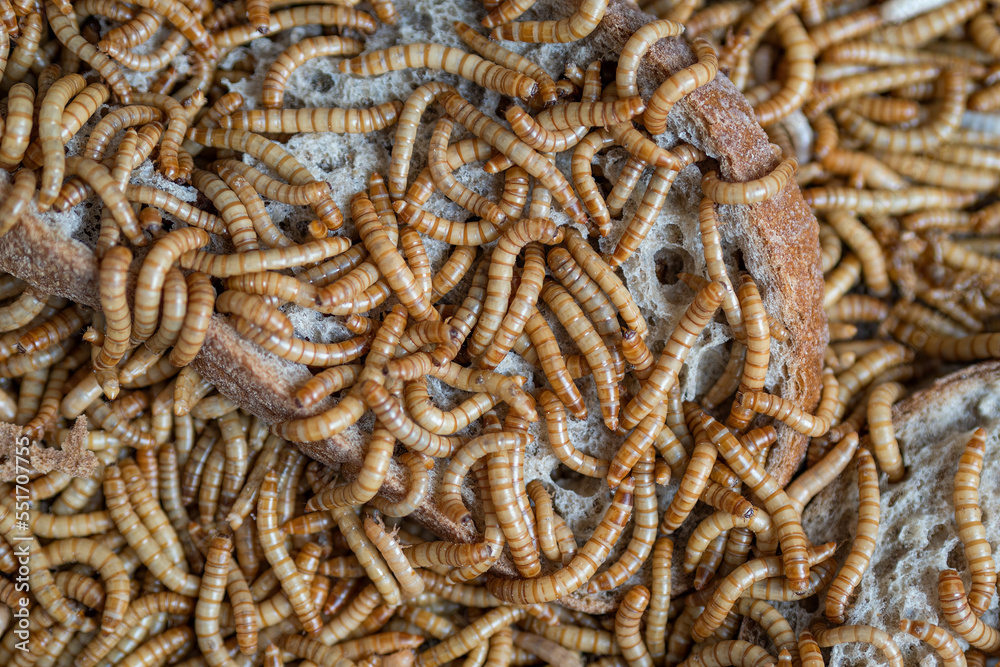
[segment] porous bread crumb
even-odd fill
[[[928,621],[949,629],[937,600],[938,574],[943,569],[958,570],[968,594],[970,584],[968,568],[954,519],[953,480],[960,456],[972,432],[979,426],[986,430],[984,465],[979,490],[987,541],[995,548],[1000,544],[1000,416],[1000,362],[987,362],[944,378],[893,408],[893,419],[907,474],[903,482],[888,484],[885,475],[880,475],[881,522],[874,556],[846,610],[847,624],[868,624],[889,632],[902,650],[905,664],[938,665],[933,649],[898,629],[902,618]],[[802,518],[807,535],[815,543],[837,540],[838,569],[848,554],[855,535],[858,503],[856,466],[852,464],[808,505]],[[832,648],[829,663],[849,667],[879,663],[877,651],[863,644],[849,644]],[[819,613],[808,613],[801,604],[782,604],[780,608],[798,632],[823,610],[821,601]],[[996,594],[982,620],[995,628],[999,619]],[[959,639],[964,650],[968,645]]]
[[[46,474],[55,470],[70,476],[85,478],[93,474],[99,462],[94,453],[86,449],[87,419],[85,415],[81,415],[76,420],[63,443],[61,449],[41,446],[36,442],[28,443],[22,441],[22,426],[0,421],[0,481],[6,482],[13,481],[20,475],[31,474]]]

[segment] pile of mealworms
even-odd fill
[[[658,17],[630,36],[612,72],[595,63],[572,63],[558,76],[502,45],[511,42],[565,43],[583,39],[600,25],[608,0],[585,0],[560,20],[518,21],[534,0],[485,1],[483,27],[454,25],[469,51],[426,42],[364,53],[363,35],[404,19],[389,0],[371,0],[372,15],[345,3],[303,5],[307,0],[237,0],[217,7],[209,0],[0,0],[0,67],[6,112],[0,130],[0,163],[13,181],[0,206],[0,235],[30,213],[100,201],[99,311],[0,276],[0,419],[50,447],[81,440],[101,463],[93,474],[68,465],[12,479],[0,496],[0,664],[43,667],[301,665],[352,667],[563,665],[823,665],[822,647],[868,643],[893,667],[904,664],[894,629],[851,623],[850,602],[879,540],[879,484],[906,483],[905,455],[894,435],[891,406],[946,364],[1000,356],[1000,259],[1000,113],[1000,26],[985,0],[892,0],[873,7],[853,0],[655,0],[642,8]],[[729,275],[717,207],[758,205],[783,191],[796,178],[818,218],[830,336],[815,414],[765,388],[772,340],[790,335],[766,310],[752,275]],[[899,628],[934,648],[947,666],[979,664],[1000,651],[1000,631],[982,621],[998,579],[977,496],[986,434],[980,428],[954,463],[954,517],[972,584],[967,596],[957,570],[942,571],[938,602],[948,628],[913,618]],[[619,273],[656,223],[676,176],[690,166],[703,170],[699,223],[707,275],[680,274],[695,294],[671,336],[656,342]],[[722,73],[744,92],[782,159],[773,172],[753,182],[726,183],[701,149],[656,142],[675,103]],[[295,397],[303,409],[338,398],[315,416],[271,424],[245,412],[189,365],[200,353],[213,313],[226,314],[241,336],[274,355],[315,369]],[[510,98],[502,119],[491,117],[447,83],[433,82],[367,109],[283,107],[284,90],[296,67],[331,56],[345,75],[366,77],[404,68],[440,69]],[[368,133],[394,127],[391,163],[340,211],[331,190],[281,145],[285,135],[306,132]],[[552,454],[575,475],[606,480],[612,501],[592,534],[574,535],[543,482],[523,475],[530,423],[541,419]],[[256,110],[219,85],[218,62],[242,44],[302,25],[327,30],[290,46],[269,66]],[[800,521],[807,502],[854,463],[860,495],[855,539],[847,545],[810,543]],[[717,314],[731,328],[730,358],[720,378],[698,402],[682,402],[679,380],[688,352]],[[356,476],[311,461],[288,442],[315,442],[340,435],[372,412],[375,420]],[[689,39],[697,61],[666,79],[648,100],[639,95],[637,68],[653,44],[663,38]],[[766,470],[774,419],[810,438],[806,470],[783,488]],[[584,453],[569,438],[568,420],[589,418],[582,390],[592,379],[606,436],[622,439],[611,459]],[[330,344],[296,337],[286,305],[336,318],[354,337]],[[444,542],[407,517],[428,504],[482,536],[477,543]],[[311,209],[307,242],[295,243],[269,215],[264,200]],[[620,608],[605,618],[560,605],[568,595],[618,591]],[[153,156],[157,172],[202,194],[194,204],[131,178]],[[504,183],[498,202],[462,184],[455,171],[477,161]],[[820,611],[810,628],[794,628],[774,604],[820,595]],[[409,174],[418,128],[427,109],[438,109],[424,170]],[[593,172],[595,155],[616,146],[630,155],[615,183]],[[496,370],[512,352],[538,368],[536,390]],[[448,220],[425,209],[435,191],[472,213],[473,221]],[[404,494],[379,494],[394,459],[408,471]],[[450,410],[435,405],[431,382],[470,394]],[[764,628],[770,647],[735,638],[744,619]],[[675,551],[695,590],[671,592]],[[424,238],[453,246],[434,272]],[[704,517],[682,545],[670,537],[689,518]],[[150,73],[147,91],[133,89],[125,70]],[[556,167],[556,155],[573,151],[570,178]],[[640,204],[628,221],[621,215],[643,181]],[[190,45],[186,75],[170,63]],[[618,242],[602,255],[588,236]],[[552,222],[553,199],[573,224]],[[473,137],[450,141],[458,125]],[[84,414],[86,433],[68,428]]]

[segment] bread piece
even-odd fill
[[[757,280],[768,312],[783,322],[792,335],[787,343],[773,343],[768,387],[811,410],[818,400],[821,359],[826,342],[817,224],[793,182],[781,195],[755,206],[719,207],[724,249],[733,276],[742,263]],[[661,285],[656,270],[663,265],[705,275],[697,221],[701,173],[693,166],[678,177],[665,208],[639,253],[623,266],[622,275],[650,323],[650,344],[656,354],[693,296],[674,276]],[[718,160],[723,180],[740,181],[762,177],[777,165],[778,159],[745,100],[723,75],[677,104],[659,141],[666,146],[685,140]],[[282,361],[239,338],[218,315],[195,366],[225,394],[253,413],[273,421],[305,416],[294,408],[290,396],[309,374],[306,368]],[[28,220],[0,241],[0,267],[44,289],[96,306],[96,264],[87,246],[64,236],[54,238],[42,222]],[[298,135],[288,146],[315,175],[338,184],[337,198],[342,207],[375,168],[385,172],[392,130],[366,135]],[[298,95],[305,105],[359,107],[406,95],[413,86],[428,80],[452,81],[484,111],[495,109],[500,97],[440,72],[410,70],[368,80],[329,74],[326,88],[311,80],[297,87],[293,76],[287,99]],[[597,58],[613,63],[631,33],[652,18],[628,2],[613,0],[598,30],[583,41],[566,45],[511,45],[558,75],[569,60],[583,66]],[[450,25],[455,18],[474,25],[486,14],[479,3],[457,0],[429,5],[417,0],[397,2],[402,19],[397,27],[383,26],[366,42],[366,51],[400,42],[433,41],[461,47]],[[692,399],[704,392],[725,365],[728,328],[718,317],[691,353],[682,382],[685,398]],[[556,485],[555,505],[581,539],[585,539],[611,499],[597,480],[582,493]],[[639,71],[640,92],[646,97],[670,74],[694,62],[693,54],[682,38],[661,41],[651,48]],[[355,429],[336,439],[299,445],[306,454],[327,463],[343,463],[348,477],[361,463],[363,435]],[[787,481],[804,455],[805,438],[782,427],[769,465],[781,482]],[[250,44],[260,76],[230,86],[245,93],[250,105],[259,98],[259,80],[273,59],[295,37],[291,34]],[[589,423],[570,424],[580,449],[609,457],[622,440]],[[557,463],[548,448],[543,424],[538,425],[525,476],[550,482]],[[414,517],[445,538],[468,541],[477,537],[446,520],[430,500]],[[559,0],[538,8],[528,18],[560,18],[571,14],[576,3]],[[395,500],[406,486],[406,473],[394,462],[382,493]],[[607,176],[613,179],[624,160],[621,150],[602,156]],[[480,173],[470,187],[495,193],[497,179]],[[420,169],[429,126],[424,124],[410,178]],[[313,335],[308,314],[291,315],[300,335]],[[589,611],[608,611],[614,602],[606,597],[587,602]],[[511,358],[500,370],[530,373],[519,360]],[[616,242],[625,220],[620,220],[606,243]],[[630,219],[640,194],[636,194],[623,216]],[[329,408],[330,401],[310,408],[312,414]],[[675,591],[680,592],[688,583],[677,579]],[[566,218],[557,210],[552,216],[561,221]],[[648,176],[636,190],[641,194]],[[580,383],[588,391],[592,382]]]
[[[964,446],[977,426],[987,429],[986,449],[979,491],[987,540],[996,548],[1000,541],[1000,459],[1000,362],[992,361],[972,366],[944,377],[894,406],[893,421],[907,473],[903,482],[891,484],[881,474],[881,524],[875,554],[847,611],[846,624],[869,624],[889,632],[902,649],[905,664],[935,664],[932,648],[899,630],[900,618],[927,620],[947,628],[937,600],[938,575],[942,569],[954,569],[960,572],[968,593],[970,577],[955,522],[952,499],[954,475]],[[807,534],[814,543],[836,540],[840,546],[837,555],[842,565],[855,535],[858,500],[856,467],[852,464],[808,505],[802,519]],[[849,644],[832,648],[830,664],[859,666],[881,661],[873,648],[863,644]],[[812,617],[801,605],[783,605],[782,610],[797,630],[806,628]],[[997,626],[997,596],[982,618],[988,625]]]

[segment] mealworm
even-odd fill
[[[7,111],[6,126],[0,139],[0,167],[9,170],[15,169],[20,163],[29,144],[30,136],[33,125],[33,115],[35,92],[32,87],[24,83],[15,83],[8,92],[7,101],[8,107]]]
[[[579,126],[562,129],[549,129],[540,124],[536,118],[532,118],[529,114],[515,105],[506,110],[505,116],[513,131],[517,137],[531,148],[543,152],[560,152],[571,148],[579,143],[587,134],[588,126]]]
[[[552,450],[561,463],[580,474],[592,477],[602,478],[606,476],[608,471],[609,461],[591,456],[576,449],[569,437],[565,413],[562,402],[557,395],[543,388],[536,395],[545,417],[549,443]]]
[[[885,68],[839,79],[823,94],[818,95],[805,106],[803,110],[807,117],[812,118],[835,105],[846,100],[865,94],[882,93],[908,85],[920,83],[937,78],[941,72],[940,68],[932,65],[904,65]],[[824,48],[818,41],[817,43],[820,49]]]
[[[491,433],[472,439],[453,454],[441,481],[440,499],[442,511],[457,523],[471,523],[471,517],[462,500],[460,490],[465,477],[476,461],[488,455],[501,451],[510,451],[519,446],[524,446],[528,440],[523,434],[513,433]]]
[[[798,166],[797,160],[790,156],[783,159],[771,173],[759,179],[738,183],[725,183],[720,181],[716,172],[709,172],[702,178],[702,188],[707,198],[717,203],[724,204],[752,204],[762,202],[775,196],[783,190],[791,178]]]
[[[155,329],[161,297],[161,291],[168,270],[173,263],[179,260],[184,253],[194,250],[208,243],[209,237],[207,233],[197,228],[189,228],[174,231],[161,238],[146,257],[140,270],[136,290],[135,309],[131,337],[132,343],[140,343],[149,338]]]
[[[498,150],[524,169],[546,187],[563,207],[565,211],[574,221],[582,224],[586,222],[580,204],[566,180],[555,167],[554,163],[536,152],[518,139],[515,135],[487,117],[470,103],[454,93],[444,93],[439,99],[449,114],[476,136],[486,140]]]
[[[887,632],[867,625],[845,625],[837,627],[815,631],[816,641],[820,647],[830,647],[840,644],[857,642],[870,644],[881,651],[891,667],[902,667],[904,663],[898,646]]]
[[[694,301],[682,317],[667,342],[653,372],[643,384],[639,392],[624,408],[621,420],[622,426],[627,429],[633,428],[662,400],[669,389],[676,384],[680,368],[696,338],[706,326],[722,300],[723,290],[721,285],[713,282],[698,292]]]
[[[527,42],[558,43],[572,42],[585,38],[598,26],[608,7],[608,0],[584,0],[571,16],[565,19],[544,21],[510,22],[494,28],[490,35],[492,39]]]
[[[662,525],[662,531],[670,533],[677,529],[688,516],[701,496],[709,479],[709,473],[716,460],[718,451],[709,441],[702,439],[696,439],[695,446],[680,482],[678,490],[664,514]]]
[[[457,20],[453,25],[460,39],[479,54],[503,67],[520,73],[532,79],[538,83],[538,94],[543,104],[547,106],[555,103],[557,99],[557,93],[554,81],[543,69],[526,58],[502,47],[481,35],[473,28]],[[484,21],[484,26],[490,28],[494,27],[500,23],[491,25],[489,15]],[[502,13],[504,4],[495,11]],[[514,20],[515,16],[508,20]]]
[[[434,406],[427,389],[426,383],[423,378],[407,383],[404,393],[407,408],[415,422],[427,430],[440,435],[452,435],[466,428],[488,410],[493,408],[498,399],[485,393],[481,393],[474,395],[452,410],[443,411]]]
[[[965,447],[955,474],[953,500],[955,519],[972,577],[972,583],[969,595],[969,606],[977,616],[981,616],[989,606],[996,583],[996,569],[982,523],[978,490],[985,446],[985,431],[980,428],[973,433]]]
[[[734,528],[740,527],[747,528],[758,534],[760,540],[766,540],[769,544],[774,542],[772,525],[769,516],[756,508],[751,517],[737,516],[720,510],[702,521],[691,536],[686,547],[683,566],[686,572],[693,572],[712,541]]]
[[[868,399],[868,417],[871,441],[875,455],[883,471],[887,473],[890,482],[901,481],[905,473],[898,443],[895,437],[891,413],[891,405],[905,394],[905,388],[897,382],[886,382],[875,387]]]
[[[230,564],[232,544],[228,537],[216,536],[207,552],[205,567],[201,580],[197,603],[195,607],[195,630],[199,648],[211,663],[223,665],[230,662],[220,631],[219,608],[225,593],[225,586]]]
[[[418,287],[412,273],[400,254],[390,243],[385,230],[382,226],[368,197],[363,192],[353,197],[351,202],[352,214],[359,232],[373,259],[377,264],[389,283],[409,312],[417,321],[438,319],[437,313],[430,304],[426,296]]]
[[[785,490],[792,505],[800,515],[805,505],[823,489],[827,486],[844,470],[854,455],[858,445],[858,438],[856,433],[849,433],[838,439],[837,445],[824,455],[822,459],[811,466],[788,485]]]
[[[608,428],[615,430],[618,424],[619,391],[612,358],[605,344],[567,290],[554,283],[546,282],[540,295],[552,309],[569,334],[577,343],[594,375],[603,419]]]
[[[644,161],[630,155],[623,167],[618,179],[609,194],[606,202],[610,216],[616,218],[621,217],[624,208],[632,194],[647,165]]]
[[[804,590],[808,584],[809,567],[804,536],[799,518],[786,494],[760,464],[754,461],[740,442],[720,424],[707,415],[701,417],[707,435],[719,448],[720,452],[732,468],[763,503],[766,511],[771,515],[783,553],[782,557],[785,573],[794,590]]]
[[[604,197],[599,188],[593,175],[592,164],[594,157],[598,152],[614,145],[614,140],[609,130],[603,129],[588,134],[575,148],[572,160],[572,175],[574,183],[588,212],[596,225],[598,233],[602,236],[608,235],[611,230],[611,220]]]
[[[472,623],[440,643],[416,656],[416,667],[436,667],[472,650],[475,646],[483,644],[492,636],[503,628],[508,626],[525,615],[526,611],[507,607],[500,607],[490,611]]]
[[[740,566],[729,575],[710,595],[704,609],[694,621],[690,636],[696,641],[704,641],[719,627],[744,591],[749,590],[756,582],[773,577],[780,577],[784,570],[781,556],[768,556],[755,559]],[[810,560],[814,560],[820,551],[826,551],[826,546],[810,550],[808,556]]]
[[[392,101],[367,109],[317,108],[301,109],[268,109],[243,111],[220,118],[219,125],[225,129],[237,129],[269,133],[327,132],[342,133],[368,133],[383,129],[395,123],[403,106],[401,102]]]
[[[308,586],[290,558],[284,544],[277,518],[278,474],[272,470],[264,478],[259,491],[257,524],[259,540],[263,548],[265,557],[277,575],[282,587],[304,629],[311,634],[317,634],[322,627],[322,623],[309,595]]]
[[[618,97],[622,99],[638,95],[638,89],[636,82],[638,67],[640,62],[650,47],[658,40],[679,35],[684,30],[684,26],[679,22],[667,19],[662,19],[647,23],[631,35],[620,52],[616,68],[616,83]]]
[[[687,166],[696,161],[705,158],[704,153],[687,145],[680,145],[673,150],[679,164],[676,170],[660,167],[655,168],[638,207],[632,219],[628,222],[616,247],[611,255],[604,258],[611,267],[616,267],[624,263],[635,251],[645,238],[666,201],[666,197],[675,178]],[[609,197],[608,210],[612,211]]]
[[[509,545],[514,563],[523,576],[532,577],[539,575],[540,567],[538,552],[532,538],[532,533],[524,515],[522,515],[516,497],[516,485],[513,477],[511,457],[504,451],[498,451],[491,454],[487,460],[487,466],[489,475],[490,491],[498,520]]]
[[[827,310],[828,318],[832,321],[857,322],[882,322],[888,318],[890,311],[888,303],[875,297],[864,295],[849,294],[841,298]]]
[[[513,97],[528,99],[538,91],[538,82],[528,76],[455,48],[432,43],[416,43],[391,47],[338,63],[339,70],[343,73],[364,76],[374,76],[401,69],[416,67],[439,69],[463,77],[483,87]]]
[[[176,367],[184,367],[191,363],[198,354],[205,339],[214,308],[215,296],[215,290],[207,275],[197,272],[193,272],[187,276],[188,290],[188,306],[179,338],[169,355],[169,363]]]
[[[63,143],[61,137],[62,116],[66,106],[72,97],[79,93],[86,87],[86,83],[82,77],[76,74],[70,74],[59,79],[51,86],[43,99],[38,118],[39,137],[44,159],[38,203],[39,210],[44,211],[49,210],[57,195],[66,169]]]
[[[643,586],[633,586],[625,595],[615,617],[615,635],[623,656],[631,667],[648,667],[652,665],[652,660],[640,634],[640,623],[642,615],[649,602],[651,592]]]
[[[937,651],[946,667],[956,667],[967,663],[958,642],[944,629],[928,622],[904,619],[899,622],[900,629],[929,644]]]
[[[956,633],[971,645],[987,653],[993,653],[1000,649],[1000,635],[995,628],[987,625],[975,615],[968,603],[962,582],[957,572],[953,570],[944,570],[939,573],[939,584],[938,593],[942,614]]]
[[[715,205],[709,198],[703,198],[699,211],[700,228],[709,279],[720,283],[725,289],[723,298],[722,307],[733,331],[734,337],[739,340],[744,340],[747,336],[746,326],[743,321],[743,311],[727,272],[722,254],[721,239],[718,230],[718,221],[715,210]],[[759,349],[760,345],[755,345],[755,349]]]
[[[370,518],[366,518],[364,524],[364,530],[379,551],[398,582],[401,593],[407,597],[412,597],[424,592],[424,583],[415,573],[394,536],[386,532],[384,524],[374,521]]]
[[[863,143],[876,149],[905,152],[923,152],[935,147],[948,137],[954,128],[958,126],[965,105],[967,93],[965,89],[963,76],[951,70],[947,70],[941,75],[944,87],[941,108],[936,118],[925,124],[911,130],[897,130],[878,126],[851,110],[843,107],[836,110],[835,115],[845,130]]]
[[[31,12],[21,21],[20,34],[16,45],[11,52],[4,72],[6,81],[0,84],[0,90],[9,90],[13,84],[22,81],[33,63],[43,35],[41,15],[36,12]]]
[[[46,17],[57,39],[69,52],[73,53],[93,67],[108,84],[123,104],[129,104],[132,100],[132,88],[117,64],[81,35],[73,16],[67,16],[60,11],[53,0],[46,0],[44,4]]]
[[[684,97],[698,88],[707,84],[713,80],[718,70],[718,59],[714,48],[710,42],[702,38],[695,38],[692,44],[698,62],[673,74],[657,88],[650,99],[643,117],[643,123],[652,135],[662,134],[666,129],[666,120],[673,106]],[[811,85],[811,77],[807,77],[808,72],[800,74],[795,75],[806,81],[806,86]],[[769,117],[758,110],[758,119],[764,124]],[[810,64],[813,56],[810,49],[808,53]],[[781,119],[775,113],[775,119],[771,123]],[[794,97],[790,103],[794,105]],[[794,71],[795,65],[789,70]]]
[[[795,430],[811,437],[819,437],[829,432],[839,394],[839,384],[832,372],[827,371],[823,375],[823,390],[820,404],[815,415],[811,415],[789,400],[774,395],[756,392],[738,394],[737,404],[748,410],[776,418]]]
[[[592,593],[604,590],[611,590],[623,584],[640,569],[653,550],[658,521],[657,505],[653,475],[653,465],[654,453],[651,447],[632,468],[635,485],[634,499],[635,525],[632,536],[625,552],[604,572],[592,579],[588,586],[588,592]]]
[[[831,584],[826,599],[825,614],[828,620],[835,623],[844,623],[844,612],[848,599],[855,588],[860,584],[861,578],[868,567],[875,548],[880,519],[878,476],[872,456],[867,449],[863,448],[857,451],[858,481],[860,499],[858,523],[854,543],[842,569]]]
[[[44,552],[49,567],[55,568],[67,563],[78,562],[94,568],[100,574],[105,592],[105,600],[101,622],[102,632],[110,632],[121,624],[124,618],[128,604],[129,588],[128,578],[121,561],[110,549],[91,539],[73,538],[56,540],[45,547]]]
[[[451,135],[454,124],[449,118],[442,118],[436,123],[428,148],[428,167],[432,179],[439,190],[447,197],[464,208],[496,225],[501,225],[507,217],[497,205],[458,182],[449,166],[447,156],[448,140]]]

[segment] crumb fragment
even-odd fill
[[[86,449],[87,418],[81,414],[77,419],[60,449],[41,446],[36,443],[32,443],[29,450],[27,460],[18,461],[18,443],[22,436],[22,427],[15,424],[0,422],[0,481],[13,481],[18,474],[37,473],[46,474],[55,470],[74,477],[88,478],[97,468],[98,460],[94,453]]]

